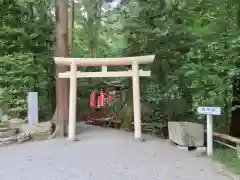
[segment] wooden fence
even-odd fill
[[[240,139],[238,138],[233,137],[225,134],[214,132],[213,131],[213,136],[219,139],[221,139],[221,140],[214,140],[214,142],[218,143],[232,149],[236,151],[237,157],[240,158]],[[228,142],[232,142],[230,143],[232,144],[228,143],[221,141],[222,140],[224,140]],[[233,145],[234,143],[235,145],[235,146]]]

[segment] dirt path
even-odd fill
[[[35,143],[31,143],[6,147],[0,149],[0,180],[230,180],[232,179],[219,172],[219,168],[207,158],[200,157],[194,152],[187,152],[179,149],[162,140],[147,137],[147,142],[138,142],[133,140],[133,135],[129,133],[115,131],[97,127],[86,126],[80,137],[80,141],[74,143],[61,139]]]

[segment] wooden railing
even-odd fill
[[[235,146],[219,140],[214,140],[214,142],[218,143],[232,149],[236,151],[237,157],[240,158],[240,139],[238,138],[233,137],[225,134],[214,132],[213,131],[213,136],[218,138],[221,139],[231,142],[233,144],[235,144]]]

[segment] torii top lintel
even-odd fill
[[[78,58],[60,57],[54,57],[54,60],[57,65],[71,65],[72,61],[73,62],[78,66],[120,66],[131,65],[135,62],[137,62],[139,64],[145,64],[152,63],[155,57],[155,55],[147,55],[145,56],[128,57],[110,58]]]

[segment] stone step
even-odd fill
[[[10,130],[10,128],[6,127],[0,127],[0,132],[5,132]]]
[[[8,127],[8,124],[6,123],[2,123],[1,121],[0,126],[0,128],[4,127],[2,128],[7,127]]]

